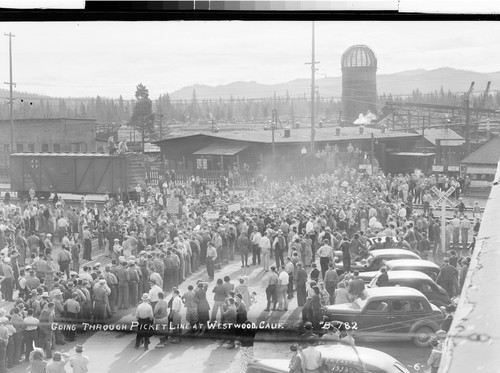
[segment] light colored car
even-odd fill
[[[436,279],[439,273],[440,269],[438,265],[433,262],[426,260],[419,259],[419,260],[396,259],[394,260],[390,260],[385,262],[386,268],[391,271],[408,270],[413,270],[421,272],[426,274],[434,280]]]
[[[401,286],[410,287],[420,291],[426,296],[429,302],[439,307],[448,305],[452,302],[447,292],[430,277],[422,272],[411,270],[391,270],[387,272],[388,276],[388,286]],[[373,288],[377,287],[376,282],[381,272],[364,272],[363,275],[372,277],[367,286]]]
[[[414,252],[404,249],[382,249],[370,251],[368,257],[358,262],[351,263],[351,271],[357,270],[360,272],[373,271],[377,271],[384,265],[386,261],[398,259],[420,259],[420,256]],[[344,272],[343,264],[341,260],[336,263],[336,269],[339,274]]]
[[[323,368],[322,372],[338,372],[361,373],[369,372],[386,373],[409,373],[406,367],[401,363],[390,355],[374,349],[359,347],[353,348],[352,346],[340,345],[326,345],[315,347],[321,352],[323,361]],[[285,359],[256,359],[248,365],[246,373],[289,373],[289,367],[288,369],[289,360]]]

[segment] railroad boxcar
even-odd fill
[[[20,198],[27,197],[30,189],[34,189],[38,197],[49,198],[52,193],[92,194],[101,194],[108,193],[112,195],[128,193],[134,195],[136,186],[145,182],[145,160],[143,155],[138,153],[129,153],[122,155],[113,155],[93,153],[16,153],[11,155],[11,190],[17,191]]]

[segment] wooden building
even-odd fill
[[[96,152],[96,136],[95,129],[96,121],[92,119],[50,118],[43,118],[39,119],[14,119],[14,148],[12,152],[10,148],[11,132],[10,120],[0,120],[0,160],[8,163],[10,152],[20,153],[27,152],[33,153],[44,152],[52,152],[56,153],[61,152]]]
[[[417,134],[389,131],[379,129],[359,127],[317,128],[315,134],[315,154],[311,154],[311,129],[278,129],[274,131],[274,145],[272,131],[263,129],[251,130],[231,130],[216,132],[203,131],[193,132],[180,130],[169,134],[168,138],[156,142],[160,147],[166,168],[193,173],[212,171],[228,171],[238,167],[241,171],[245,163],[251,170],[270,175],[297,175],[297,170],[314,167],[321,152],[327,148],[335,148],[339,154],[350,156],[349,149],[355,149],[356,156],[361,157],[363,163],[375,163],[385,170],[388,165],[387,154],[399,151],[411,151],[421,136]]]
[[[461,174],[463,177],[468,176],[471,180],[471,187],[484,188],[492,186],[500,157],[500,137],[496,137],[472,153],[460,162]]]

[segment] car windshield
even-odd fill
[[[444,288],[437,284],[436,285],[437,288],[439,293],[444,295],[448,295],[448,294]]]
[[[369,266],[371,265],[374,260],[375,259],[373,255],[370,254],[365,260],[366,265]]]
[[[360,298],[357,298],[353,303],[357,304],[361,310],[362,309],[363,309],[367,302],[366,298],[365,300],[364,300]]]

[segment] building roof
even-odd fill
[[[496,165],[500,158],[500,137],[497,137],[484,145],[480,148],[475,151],[460,162],[463,164],[489,164]]]
[[[377,60],[375,54],[372,49],[365,45],[355,45],[350,47],[346,50],[342,56],[341,60],[341,64],[342,68],[359,67],[370,67],[377,68]]]
[[[78,118],[74,118],[58,117],[56,118],[33,118],[13,119],[14,123],[19,124],[33,122],[48,122],[69,121],[90,122],[96,122],[96,119]],[[10,123],[10,119],[0,119],[0,124],[9,123]]]
[[[223,155],[232,156],[240,152],[248,147],[248,145],[226,145],[216,144],[212,144],[208,146],[197,151],[192,154],[195,155]]]
[[[370,139],[372,132],[375,139],[401,139],[405,138],[412,139],[420,138],[421,135],[412,133],[389,131],[382,133],[380,129],[372,128],[364,128],[364,134],[359,134],[359,127],[342,127],[340,131],[340,135],[337,136],[335,127],[325,127],[323,128],[316,128],[315,139],[316,142],[331,142],[344,141],[365,140]],[[272,144],[272,135],[270,130],[258,129],[256,130],[233,130],[216,132],[202,131],[178,131],[170,133],[168,137],[155,142],[156,144],[175,139],[201,135],[218,139],[235,140],[239,141]],[[286,143],[293,143],[302,144],[311,142],[311,128],[290,129],[290,137],[284,137],[284,129],[280,128],[275,131],[275,144]]]
[[[441,128],[429,128],[424,131],[423,137],[428,141],[435,145],[437,144],[437,140],[441,140],[441,146],[460,146],[465,143],[465,139],[454,131],[448,128],[447,129]]]

